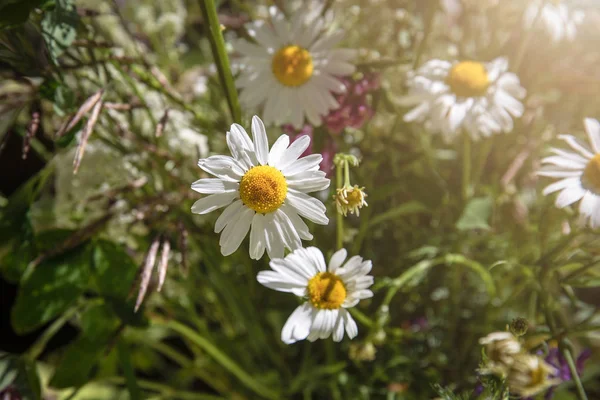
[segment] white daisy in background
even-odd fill
[[[544,189],[543,194],[546,195],[560,191],[555,203],[557,207],[562,208],[570,205],[580,200],[579,211],[590,223],[593,228],[600,227],[600,123],[594,119],[586,118],[584,123],[591,147],[582,144],[572,135],[562,135],[558,137],[565,141],[573,151],[567,151],[553,147],[551,151],[554,155],[543,159],[541,163],[548,164],[539,171],[538,175],[561,179],[551,184]]]
[[[464,129],[475,139],[502,132],[510,132],[513,128],[513,119],[523,116],[524,107],[520,100],[525,97],[526,91],[521,87],[519,79],[514,73],[507,72],[508,64],[506,59],[499,58],[486,64],[474,61],[451,62],[439,60],[431,60],[409,75],[407,84],[409,89],[408,95],[400,99],[400,104],[404,106],[417,105],[403,117],[406,122],[416,121],[425,123],[426,129],[433,133],[441,133],[446,141],[450,141]]]
[[[523,397],[532,397],[546,390],[550,387],[561,383],[560,379],[552,378],[559,373],[556,369],[538,356],[527,354],[521,354],[514,358],[509,370],[506,381],[511,392],[518,394]]]
[[[271,271],[260,271],[257,277],[258,282],[269,288],[307,298],[306,302],[296,308],[283,327],[281,335],[282,341],[287,344],[306,339],[313,341],[333,336],[333,340],[337,342],[341,341],[345,331],[350,339],[356,337],[358,330],[355,322],[347,309],[355,306],[360,300],[372,297],[373,293],[368,289],[373,283],[374,279],[369,273],[372,267],[371,260],[363,261],[361,256],[352,256],[346,263],[347,253],[345,249],[341,249],[332,256],[327,268],[322,252],[314,247],[297,249],[283,259],[275,259],[270,262]]]
[[[344,37],[344,31],[333,31],[326,29],[323,19],[311,8],[295,12],[288,21],[280,11],[273,12],[269,22],[259,21],[249,25],[247,29],[255,43],[240,39],[233,47],[244,56],[240,61],[241,71],[235,84],[241,89],[240,102],[247,108],[254,109],[262,107],[262,114],[266,125],[291,123],[297,128],[301,128],[306,118],[313,126],[319,126],[324,115],[340,106],[332,94],[345,92],[345,86],[337,77],[347,76],[355,72],[355,67],[351,63],[357,51],[349,49],[333,49]]]
[[[539,0],[530,4],[525,11],[523,20],[525,29],[529,29],[533,26],[539,24],[546,30],[554,42],[558,42],[563,40],[573,41],[577,33],[577,27],[583,22],[584,14],[582,10],[571,10],[563,0]]]
[[[205,214],[223,207],[228,206],[216,221],[215,232],[220,234],[221,253],[226,256],[236,251],[250,230],[250,258],[259,260],[266,249],[270,258],[282,258],[285,248],[292,250],[302,247],[301,239],[310,241],[313,237],[300,215],[318,224],[326,225],[329,221],[325,214],[326,208],[323,203],[307,194],[328,188],[330,182],[318,168],[323,156],[315,154],[299,158],[310,144],[309,136],[302,136],[289,145],[290,140],[287,135],[280,136],[269,151],[268,140],[263,122],[255,115],[252,120],[252,141],[241,125],[233,124],[227,133],[226,140],[232,156],[216,155],[198,161],[199,168],[216,177],[197,180],[192,185],[192,189],[207,196],[197,201],[192,207],[192,213]]]

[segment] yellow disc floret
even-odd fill
[[[286,86],[293,87],[301,86],[309,80],[313,73],[314,69],[313,61],[311,55],[306,49],[295,45],[291,45],[282,48],[277,51],[273,57],[272,62],[272,71],[279,82]]]
[[[463,61],[453,66],[450,71],[446,79],[446,82],[450,87],[453,93],[461,97],[476,97],[483,96],[486,92],[490,84],[490,83],[487,71],[485,67],[482,63],[471,61]]]
[[[246,206],[259,213],[265,214],[276,211],[283,203],[286,198],[287,192],[287,183],[283,174],[277,169],[271,166],[264,165],[254,167],[247,171],[242,178],[240,182],[239,189],[241,199]]]
[[[581,178],[583,186],[596,194],[600,194],[600,153],[598,153],[589,161],[584,170],[583,174]]]
[[[314,307],[320,309],[336,309],[340,308],[346,298],[347,294],[346,288],[341,278],[334,274],[329,272],[320,272],[308,281],[308,294],[309,300]]]

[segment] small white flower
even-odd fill
[[[474,140],[482,136],[487,137],[500,132],[510,132],[513,128],[513,119],[523,116],[524,107],[520,100],[525,96],[525,89],[521,87],[519,79],[514,73],[507,72],[508,64],[506,59],[499,58],[491,62],[483,63],[473,61],[451,62],[439,60],[431,60],[409,75],[407,84],[409,88],[409,94],[400,100],[402,105],[417,105],[403,117],[406,122],[418,121],[425,123],[425,127],[432,133],[441,133],[447,142],[451,141],[463,130],[469,133]]]
[[[347,253],[345,249],[341,249],[333,255],[327,268],[322,252],[314,247],[296,249],[283,259],[275,259],[270,262],[271,271],[260,271],[257,277],[258,282],[267,287],[278,291],[292,293],[297,296],[306,297],[307,301],[296,308],[283,327],[281,335],[282,341],[287,344],[306,339],[313,341],[333,336],[333,340],[337,342],[342,341],[345,331],[350,339],[357,337],[358,327],[347,309],[355,306],[360,300],[372,297],[373,293],[368,289],[373,283],[373,277],[368,274],[372,267],[371,260],[363,261],[362,257],[353,256],[346,263]]]
[[[544,189],[543,194],[546,195],[560,191],[555,203],[557,207],[562,208],[570,205],[580,200],[579,211],[585,218],[590,220],[592,228],[600,227],[600,124],[596,119],[586,118],[584,122],[591,148],[580,143],[573,135],[560,135],[559,138],[565,141],[575,151],[567,151],[551,147],[551,151],[554,155],[543,159],[541,163],[550,164],[539,171],[538,175],[556,178],[560,178],[559,182],[552,183]]]
[[[240,101],[245,107],[253,109],[262,107],[264,120],[267,125],[290,123],[299,129],[303,124],[306,117],[313,126],[320,126],[323,115],[340,106],[331,92],[340,93],[345,90],[344,84],[335,77],[345,76],[354,73],[355,67],[350,62],[355,56],[356,51],[349,49],[332,49],[344,38],[344,31],[328,31],[323,19],[314,13],[313,9],[309,8],[295,12],[288,21],[280,11],[272,12],[270,22],[258,21],[248,26],[248,31],[255,41],[254,43],[241,39],[233,46],[244,56],[239,62],[243,68],[236,83],[241,90]]]
[[[525,28],[530,28],[538,21],[550,36],[554,42],[558,42],[564,39],[570,41],[575,39],[577,32],[577,27],[583,22],[584,14],[581,10],[570,10],[568,6],[562,0],[539,0],[530,4],[527,8],[524,15],[523,21]]]
[[[318,168],[323,156],[315,154],[299,158],[310,144],[309,136],[302,136],[289,145],[291,139],[286,135],[280,136],[269,151],[268,140],[264,126],[260,118],[254,116],[252,120],[252,141],[241,125],[233,124],[227,133],[226,140],[232,156],[216,155],[198,161],[199,167],[216,178],[200,179],[192,184],[192,189],[207,196],[197,201],[192,207],[192,213],[205,214],[223,207],[228,206],[216,221],[215,232],[220,234],[221,253],[226,256],[236,251],[250,230],[250,258],[260,259],[266,249],[270,258],[282,258],[285,248],[292,250],[302,247],[301,239],[310,241],[313,237],[301,216],[319,224],[326,225],[329,221],[325,214],[326,208],[322,202],[306,194],[328,188],[330,182]]]
[[[516,357],[510,367],[507,377],[507,383],[511,392],[518,394],[523,397],[532,397],[554,385],[560,383],[560,379],[552,378],[558,374],[557,370],[538,356],[527,354],[521,354]]]
[[[508,370],[514,361],[514,357],[521,353],[521,345],[517,338],[510,332],[494,332],[482,338],[480,338],[479,343],[485,347],[485,352],[488,360],[486,365],[479,371],[485,374],[491,373],[505,376]]]

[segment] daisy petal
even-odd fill
[[[252,131],[254,143],[254,150],[258,160],[261,165],[267,164],[268,160],[269,152],[268,145],[268,141],[265,127],[261,119],[257,116],[253,116],[252,121]]]
[[[195,202],[192,207],[191,212],[198,214],[206,214],[213,211],[225,206],[232,202],[239,194],[236,192],[228,192],[221,194],[213,194],[205,197]]]

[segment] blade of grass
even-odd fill
[[[213,56],[226,97],[233,121],[241,124],[241,112],[238,100],[237,93],[232,75],[229,61],[225,47],[225,44],[220,25],[214,0],[200,0],[200,6],[204,22],[207,27],[207,32],[210,43]]]

